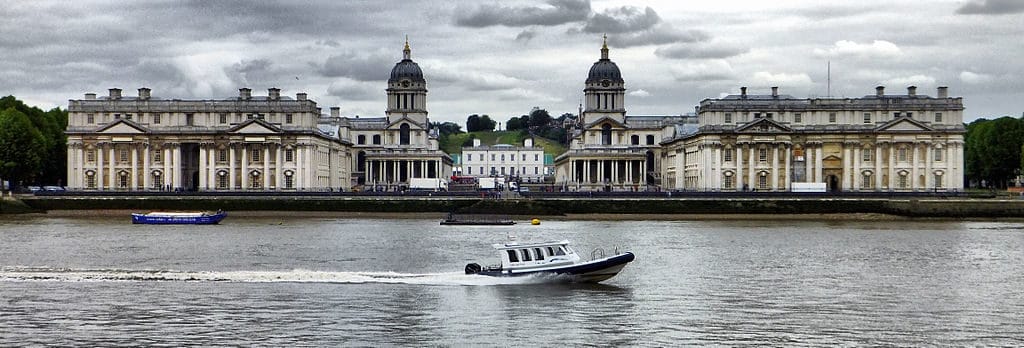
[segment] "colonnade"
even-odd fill
[[[645,160],[639,159],[635,160],[627,159],[578,159],[569,161],[568,173],[572,176],[568,182],[577,184],[581,186],[606,185],[623,188],[628,186],[639,185],[643,186],[647,185],[647,164]]]
[[[366,171],[365,180],[367,185],[382,185],[386,186],[395,185],[399,185],[408,183],[410,178],[442,178],[442,162],[438,160],[404,159],[368,159],[366,162]]]

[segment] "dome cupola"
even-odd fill
[[[393,83],[405,80],[413,82],[418,82],[425,83],[422,71],[418,65],[418,64],[411,60],[411,51],[407,38],[403,52],[403,59],[395,65],[392,71],[388,82]]]
[[[618,66],[608,58],[607,38],[605,35],[603,45],[601,49],[601,59],[594,63],[590,69],[586,83],[602,83],[606,81],[610,83],[624,83]]]

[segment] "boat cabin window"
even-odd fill
[[[555,252],[553,248],[551,247],[546,247],[547,250],[547,254],[550,256],[554,256],[555,254]]]
[[[543,251],[539,248],[534,248],[534,251],[536,255],[536,260],[544,260],[544,255]]]
[[[560,245],[556,251],[555,255],[564,255],[566,254],[564,249],[563,249]]]
[[[507,250],[508,255],[510,263],[511,262],[519,262],[517,254],[515,250]]]
[[[532,261],[532,260],[529,249],[521,249],[522,254],[523,258],[522,257],[523,261]]]

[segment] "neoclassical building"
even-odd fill
[[[693,122],[693,116],[627,116],[625,104],[625,84],[618,66],[610,59],[606,40],[602,46],[600,59],[592,65],[585,83],[584,94],[584,107],[576,125],[567,151],[555,158],[555,181],[557,185],[569,190],[593,191],[597,190],[616,191],[642,190],[661,184],[662,140],[674,134],[676,125]]]
[[[534,146],[532,138],[526,138],[521,147],[509,144],[482,145],[480,139],[474,139],[473,147],[462,147],[462,171],[461,175],[475,177],[486,177],[494,175],[503,176],[513,176],[518,177],[527,182],[541,182],[546,174],[544,166],[544,148]]]
[[[335,135],[323,133],[317,126],[319,111],[315,102],[307,99],[305,93],[298,93],[294,99],[280,94],[280,89],[270,88],[267,96],[253,96],[250,89],[242,88],[237,98],[202,100],[163,99],[152,97],[150,88],[140,88],[136,97],[122,96],[120,89],[112,88],[107,96],[97,98],[95,93],[87,93],[83,99],[69,101],[68,142],[68,188],[75,190],[126,191],[153,190],[243,191],[248,190],[324,190],[349,188],[349,144]]]
[[[908,87],[905,94],[886,94],[884,87],[878,86],[875,94],[857,98],[811,98],[801,99],[779,94],[777,87],[772,87],[771,94],[754,95],[741,88],[740,94],[701,101],[698,111],[699,127],[695,132],[681,132],[663,142],[663,172],[665,189],[708,191],[742,191],[749,190],[788,191],[803,183],[821,183],[830,191],[869,192],[958,191],[963,189],[963,158],[964,134],[962,97],[949,97],[947,87],[938,87],[935,97],[918,94],[915,86]]]
[[[345,138],[352,139],[351,152],[353,172],[353,184],[370,188],[391,190],[406,187],[411,178],[447,178],[451,176],[453,162],[449,155],[440,150],[437,131],[430,128],[426,103],[426,82],[422,70],[411,58],[411,50],[407,40],[403,52],[403,59],[394,65],[387,83],[387,107],[385,117],[357,118],[346,118],[341,120],[339,133]]]

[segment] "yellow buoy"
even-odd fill
[[[531,224],[534,225],[538,225],[540,224],[540,220],[536,218],[535,218],[531,220]]]

